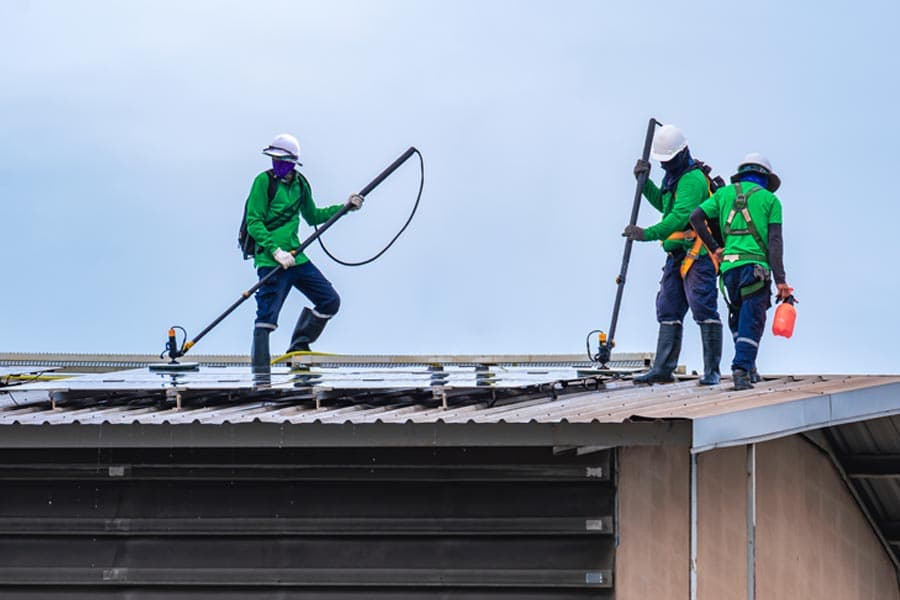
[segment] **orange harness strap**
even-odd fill
[[[701,248],[705,246],[701,238],[692,230],[676,232],[670,235],[666,240],[682,240],[693,241],[693,245],[686,255],[682,262],[680,269],[680,273],[683,279],[689,271],[700,254]],[[719,263],[715,255],[706,249],[714,265],[717,275],[719,271]]]

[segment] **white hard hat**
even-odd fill
[[[276,159],[301,164],[298,162],[300,149],[298,140],[292,135],[286,133],[277,135],[269,146],[262,150],[263,153]]]
[[[670,160],[687,146],[687,140],[683,131],[676,126],[667,124],[658,129],[654,136],[651,153],[652,158],[661,162],[665,162]]]
[[[781,181],[777,174],[775,174],[771,163],[768,158],[759,153],[754,152],[746,155],[740,163],[737,169],[738,173],[732,177],[732,182],[739,178],[740,172],[756,172],[768,176],[768,185],[766,186],[769,191],[774,192],[780,187]]]

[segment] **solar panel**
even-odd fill
[[[301,370],[294,370],[284,367],[272,367],[269,377],[261,377],[252,373],[249,367],[201,367],[198,371],[178,372],[155,372],[145,368],[83,375],[52,381],[44,381],[21,385],[19,389],[58,391],[82,390],[87,391],[121,391],[178,389],[183,390],[251,390],[264,385],[270,388],[294,388],[299,385],[338,389],[430,388],[438,385],[451,388],[474,388],[488,386],[500,388],[514,388],[579,378],[579,369],[575,367],[535,367],[531,366],[511,367],[504,366],[476,367],[443,366],[436,368],[411,366],[377,367],[317,367]]]
[[[274,366],[268,374],[254,374],[249,367],[224,367],[204,366],[195,371],[161,372],[143,368],[103,373],[85,374],[64,379],[23,384],[15,389],[35,394],[43,392],[53,404],[95,406],[106,405],[191,407],[253,402],[315,403],[317,408],[325,405],[410,403],[447,405],[474,402],[494,402],[498,399],[526,396],[533,393],[555,393],[568,385],[570,381],[585,377],[576,366],[432,365],[403,364],[403,365],[312,366],[301,369]]]

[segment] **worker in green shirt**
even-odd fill
[[[304,307],[296,323],[287,352],[310,351],[310,344],[318,339],[329,319],[337,313],[340,306],[340,298],[332,285],[312,262],[302,253],[294,254],[290,252],[300,246],[298,231],[300,216],[310,225],[323,224],[344,206],[337,204],[324,208],[316,208],[308,181],[297,169],[300,149],[297,139],[289,134],[280,134],[262,152],[272,158],[272,169],[256,176],[252,185],[245,214],[247,231],[256,243],[254,262],[260,280],[277,268],[280,272],[266,281],[255,293],[257,308],[251,352],[251,363],[254,370],[263,371],[268,369],[270,361],[269,334],[277,328],[279,314],[291,288],[296,288],[313,303],[313,308]],[[363,203],[363,197],[353,193],[346,203],[352,211],[359,209]],[[274,184],[274,192],[270,199],[269,186]]]
[[[742,160],[731,179],[732,185],[721,188],[692,213],[691,222],[700,237],[721,261],[721,278],[729,309],[729,326],[734,338],[735,354],[732,364],[733,383],[736,390],[750,389],[759,378],[756,362],[759,346],[765,327],[767,309],[771,306],[771,279],[775,279],[778,300],[784,300],[793,292],[787,283],[783,260],[782,207],[779,198],[774,194],[781,182],[767,158],[757,153],[750,153]],[[719,223],[725,247],[719,247],[707,224],[707,219]]]
[[[722,348],[722,324],[718,311],[716,282],[717,268],[707,251],[701,246],[689,224],[690,213],[710,196],[710,185],[701,163],[692,157],[683,131],[672,125],[663,125],[654,135],[651,156],[660,162],[665,174],[660,187],[648,178],[641,192],[652,206],[662,213],[662,221],[648,228],[628,225],[623,235],[635,241],[661,241],[667,256],[656,301],[656,315],[659,327],[656,355],[651,370],[632,379],[635,384],[644,384],[672,382],[682,343],[683,321],[689,307],[700,328],[703,351],[704,372],[699,384],[714,385],[720,382],[719,364]],[[639,159],[634,170],[635,177],[650,170],[649,162]]]

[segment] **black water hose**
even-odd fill
[[[317,238],[319,244],[325,254],[333,261],[344,266],[351,267],[355,267],[365,265],[375,261],[383,255],[397,240],[405,231],[410,224],[415,215],[419,205],[423,191],[424,185],[424,161],[420,152],[414,148],[410,148],[418,156],[420,164],[420,183],[416,199],[412,209],[406,221],[397,233],[393,237],[388,244],[372,257],[364,260],[355,262],[342,260],[333,255],[324,244],[322,237]]]

